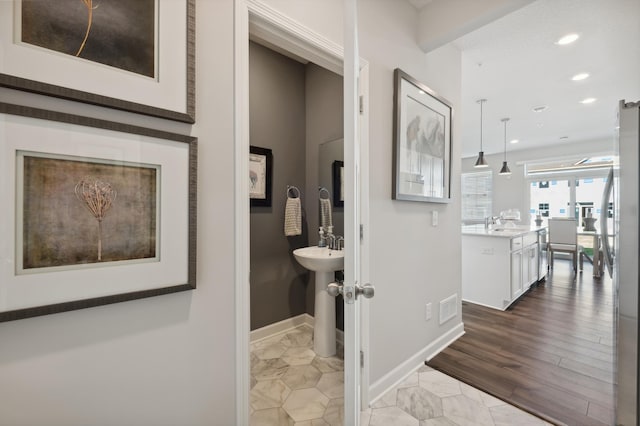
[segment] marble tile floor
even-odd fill
[[[343,369],[342,348],[338,346],[338,355],[328,358],[317,357],[313,351],[313,329],[305,324],[292,330],[251,343],[251,426],[343,426]],[[361,414],[361,426],[501,426],[505,425],[534,426],[549,426],[540,419],[429,367],[423,366],[400,384],[388,392]]]

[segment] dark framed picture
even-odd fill
[[[445,203],[449,202],[451,197],[450,186],[452,131],[451,133],[453,109],[450,103],[425,85],[397,68],[394,73],[395,86],[394,97],[394,138],[393,161],[393,183],[392,198],[398,200]]]
[[[344,162],[339,160],[335,160],[332,165],[333,196],[334,207],[344,207]]]
[[[3,200],[16,200],[0,211],[0,227],[6,237],[0,247],[0,258],[8,260],[0,264],[0,301],[0,322],[194,289],[196,285],[196,218],[197,140],[193,137],[28,107],[0,103],[0,119],[4,125],[0,137],[0,163],[7,165],[1,169],[0,190]]]
[[[156,0],[59,0],[53,1],[31,0],[0,1],[0,45],[5,59],[0,63],[0,86],[32,92],[190,123],[195,122],[195,0],[160,1]]]
[[[253,207],[270,207],[272,203],[272,186],[273,164],[273,155],[271,149],[262,148],[254,146],[250,146],[249,170],[250,198],[250,205]]]

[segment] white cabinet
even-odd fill
[[[504,310],[527,291],[531,285],[538,281],[538,236],[536,231],[524,232],[520,234],[511,236],[500,236],[495,234],[477,235],[462,233],[462,299],[470,302]]]
[[[515,300],[522,294],[523,288],[523,261],[522,263],[523,254],[522,250],[516,250],[518,251],[511,252],[510,259],[511,276],[510,280],[511,296],[511,301]],[[464,293],[463,296],[464,299]]]
[[[537,242],[528,247],[526,254],[528,266],[528,273],[526,282],[528,287],[538,281],[538,264],[539,248]]]

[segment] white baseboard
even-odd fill
[[[370,401],[370,406],[374,403],[387,392],[399,384],[423,365],[425,361],[428,361],[464,334],[464,326],[461,322],[460,324],[431,343],[402,363],[371,385],[369,389]]]
[[[304,324],[309,325],[313,327],[314,318],[305,313],[300,315],[283,320],[263,327],[250,332],[250,342],[252,343],[285,332],[289,331]]]
[[[313,327],[315,323],[314,317],[306,313],[305,313],[263,327],[250,332],[250,343],[254,343],[261,340],[289,331],[302,325],[306,325]],[[336,329],[336,340],[341,343],[344,343],[344,333],[342,330]]]

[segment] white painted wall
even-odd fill
[[[455,125],[452,161],[452,178],[453,202],[447,205],[395,201],[391,200],[392,160],[393,70],[398,67],[418,79],[453,103],[455,109],[460,101],[460,53],[449,46],[424,56],[417,43],[418,18],[414,8],[407,3],[394,1],[361,1],[359,5],[359,38],[360,56],[367,60],[370,66],[370,152],[371,248],[372,282],[376,287],[376,296],[371,302],[371,381],[374,385],[398,366],[418,353],[435,340],[461,323],[460,315],[441,326],[437,322],[437,304],[441,299],[461,291],[461,270],[460,213],[459,194],[460,154],[459,129]],[[310,1],[270,0],[266,3],[339,44],[342,40],[342,2],[338,0]],[[424,320],[426,301],[434,302],[434,318],[429,323]],[[439,227],[431,227],[431,210],[439,211]]]
[[[498,215],[501,211],[511,208],[519,208],[524,225],[529,222],[529,212],[530,187],[525,183],[523,163],[519,165],[516,163],[576,156],[613,154],[613,140],[589,140],[555,145],[551,148],[535,149],[526,149],[511,152],[507,151],[508,164],[513,174],[506,176],[502,176],[498,174],[503,162],[503,153],[487,155],[484,156],[493,172],[493,215]],[[480,170],[474,168],[476,157],[462,158],[462,172],[471,172]]]
[[[197,124],[192,126],[7,90],[0,90],[1,101],[26,104],[199,136],[198,203],[198,244],[197,289],[193,291],[0,324],[0,425],[172,425],[235,425],[235,360],[234,297],[233,172],[233,2],[203,0],[196,4],[197,76]]]

